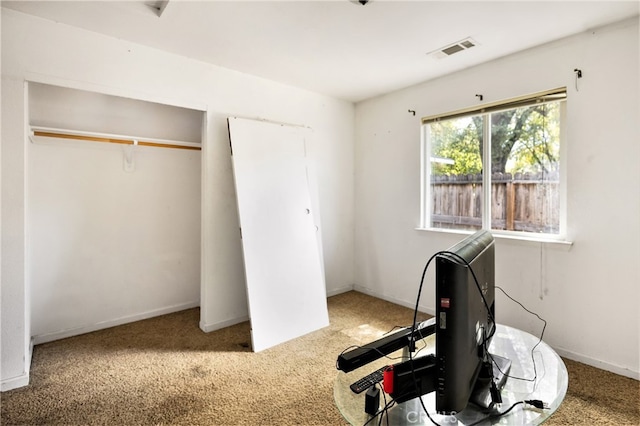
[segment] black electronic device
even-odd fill
[[[377,383],[381,382],[383,378],[383,374],[385,370],[388,366],[384,366],[374,371],[359,379],[355,382],[350,385],[350,389],[355,393],[358,394],[368,389]]]
[[[494,403],[501,403],[501,398],[500,391],[504,385],[511,367],[511,360],[495,355],[491,355],[491,362],[487,361],[479,374],[473,391],[469,401],[482,408],[488,408]],[[490,367],[493,371],[488,370]]]
[[[380,404],[380,391],[377,387],[373,386],[374,387],[370,387],[365,395],[365,412],[370,415],[374,416],[378,413]]]
[[[493,235],[483,229],[464,239],[436,258],[435,304],[436,308],[436,360],[437,364],[436,405],[436,412],[449,414],[463,411],[470,399],[483,364],[489,362],[487,351],[496,326],[494,317],[495,311],[495,255]]]
[[[337,368],[347,372],[404,347],[414,350],[416,341],[435,332],[436,340],[435,354],[414,358],[391,366],[383,372],[383,389],[398,403],[435,391],[435,410],[441,414],[452,415],[462,411],[470,402],[488,409],[492,404],[501,402],[500,391],[512,361],[488,353],[489,346],[496,329],[495,316],[495,252],[493,236],[487,231],[481,230],[464,239],[449,249],[434,255],[436,267],[435,299],[436,317],[418,325],[412,339],[411,327],[404,329],[364,346],[342,354],[338,357]]]
[[[405,347],[410,346],[410,339],[412,334],[411,327],[406,327],[379,339],[366,345],[343,353],[338,356],[337,363],[337,368],[345,372],[350,372],[382,357]],[[435,317],[418,324],[414,333],[414,339],[421,339],[433,333],[435,329]]]
[[[387,377],[385,377],[384,389],[397,403],[401,403],[427,393],[433,392],[436,387],[436,357],[431,354],[413,359],[401,363],[395,364],[387,370]]]

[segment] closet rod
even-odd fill
[[[45,127],[31,126],[31,130],[32,136],[43,137],[47,137],[108,143],[157,147],[196,150],[201,150],[201,145],[197,143],[170,140],[146,138],[138,138],[133,136],[88,132],[71,130]]]

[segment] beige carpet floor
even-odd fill
[[[350,292],[329,298],[330,326],[260,353],[251,353],[249,323],[244,323],[207,334],[198,329],[199,309],[193,309],[36,346],[34,350],[29,386],[0,394],[1,425],[73,425],[96,424],[121,425],[236,425],[344,425],[345,421],[335,406],[333,398],[333,383],[337,374],[335,363],[337,355],[354,342],[354,336],[363,339],[411,322],[411,310],[355,292]],[[569,388],[564,403],[546,424],[640,425],[640,382],[571,361],[565,360],[569,374]]]

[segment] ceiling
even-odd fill
[[[505,2],[415,1],[373,0],[364,5],[352,0],[294,1],[140,1],[2,1],[2,6],[70,25],[137,43],[312,91],[355,102],[405,87],[567,36],[638,15],[640,6],[639,1],[509,1]],[[469,37],[473,39],[477,46],[441,59],[427,54]]]

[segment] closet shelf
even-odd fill
[[[36,137],[44,137],[80,140],[96,142],[156,147],[195,150],[201,150],[201,144],[199,143],[161,139],[149,138],[141,138],[134,136],[80,131],[64,129],[35,126],[31,126],[31,136]]]

